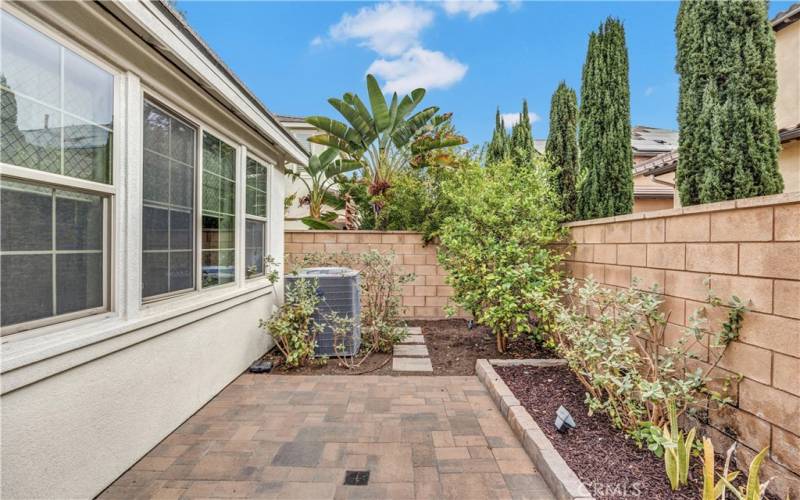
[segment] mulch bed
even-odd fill
[[[459,319],[449,319],[447,320],[410,321],[408,325],[422,327],[435,375],[474,375],[476,359],[512,359],[553,358],[557,357],[552,351],[548,350],[526,337],[521,337],[514,341],[509,342],[507,352],[502,354],[497,352],[495,338],[487,327],[477,326],[470,330],[466,321]]]
[[[588,417],[588,409],[584,403],[585,389],[566,366],[548,367],[544,368],[516,366],[512,367],[494,367],[497,372],[542,429],[559,453],[597,499],[615,499],[627,497],[637,497],[651,499],[698,499],[702,490],[702,470],[698,460],[689,475],[689,485],[676,492],[672,491],[665,473],[663,461],[648,450],[638,448],[634,442],[614,427],[606,415],[598,414]],[[558,433],[553,424],[556,412],[560,404],[568,409],[577,424],[576,428],[565,434]]]
[[[474,375],[476,360],[481,358],[500,359],[555,358],[555,354],[524,336],[509,343],[507,353],[499,354],[496,349],[494,337],[487,328],[478,326],[470,330],[466,320],[456,319],[442,320],[409,321],[407,326],[417,326],[422,328],[423,333],[433,368],[433,375]],[[391,354],[374,353],[359,367],[351,370],[341,365],[336,358],[331,358],[324,364],[313,364],[299,368],[289,369],[281,365],[281,357],[277,349],[273,349],[261,359],[273,361],[274,368],[272,373],[282,375],[355,375],[359,374],[404,376],[392,371]]]

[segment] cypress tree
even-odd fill
[[[496,114],[496,120],[495,127],[491,140],[487,146],[486,153],[486,164],[489,165],[502,161],[508,157],[509,153],[509,140],[507,136],[506,128],[498,107]]]
[[[529,114],[527,100],[523,100],[523,107],[519,116],[519,120],[512,128],[510,143],[510,153],[512,161],[519,167],[524,167],[529,165],[532,158],[536,154],[533,141],[532,130]]]
[[[738,2],[709,2],[701,0],[682,0],[676,22],[677,57],[676,69],[680,77],[680,92],[678,112],[680,154],[676,178],[682,204],[687,205],[779,193],[784,189],[777,161],[780,146],[774,114],[774,107],[777,88],[774,33],[769,22],[766,0],[750,0]]]
[[[586,59],[583,67],[579,124],[580,170],[584,178],[578,198],[578,216],[584,219],[617,215],[632,212],[633,200],[632,158],[630,120],[630,97],[628,73],[628,60],[624,29],[620,21],[609,17],[597,31],[590,34]]]
[[[577,125],[577,101],[575,91],[569,87],[562,81],[557,88],[552,97],[549,119],[550,126],[546,146],[546,155],[553,170],[552,179],[554,191],[561,196],[561,208],[567,220],[572,220],[575,213],[577,202],[576,182],[578,166]]]

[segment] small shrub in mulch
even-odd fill
[[[653,499],[698,499],[702,488],[702,470],[696,465],[689,473],[689,485],[676,492],[671,491],[662,460],[648,450],[640,448],[621,431],[613,427],[610,420],[603,414],[588,415],[588,409],[584,402],[586,391],[566,366],[540,368],[516,366],[517,367],[494,367],[520,402],[537,422],[559,453],[597,499],[616,499],[630,497]],[[578,427],[563,435],[557,432],[553,423],[557,409],[561,405],[569,409]]]

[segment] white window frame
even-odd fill
[[[113,80],[112,113],[112,148],[109,184],[47,172],[0,162],[0,177],[44,186],[50,188],[75,191],[98,196],[103,199],[103,302],[102,306],[0,327],[0,337],[11,334],[86,317],[110,313],[115,310],[115,290],[116,281],[114,236],[116,232],[115,209],[117,189],[115,183],[118,178],[122,163],[121,153],[123,124],[121,100],[124,94],[124,74],[120,69],[112,66],[52,28],[13,6],[5,4],[1,8],[6,14],[10,14],[41,34],[112,75]]]
[[[170,104],[153,91],[145,88],[142,93],[142,115],[145,103],[149,103],[195,129],[195,163],[194,168],[195,172],[193,186],[193,228],[196,234],[198,215],[202,219],[201,208],[200,190],[203,184],[198,182],[202,168],[200,161],[202,149],[201,122]],[[141,299],[142,305],[158,302],[167,299],[192,293],[201,289],[198,284],[199,277],[196,273],[196,267],[195,263],[198,259],[200,254],[197,245],[199,241],[195,234],[192,252],[193,287],[146,297],[142,294]],[[140,207],[142,231],[140,241],[140,246],[143,265],[144,215],[144,194],[143,182],[140,197],[141,203]],[[140,169],[142,180],[144,176],[144,123],[142,119],[139,135],[142,148],[142,159]],[[143,284],[144,272],[142,264],[141,272]]]
[[[243,173],[245,177],[244,186],[244,196],[243,203],[244,223],[243,260],[244,272],[245,280],[249,281],[257,279],[264,278],[268,271],[265,267],[262,273],[248,277],[246,267],[246,221],[251,220],[264,223],[263,242],[263,253],[266,258],[269,254],[269,247],[270,219],[272,196],[270,189],[272,185],[272,170],[276,167],[273,163],[262,159],[262,157],[248,150],[245,155],[245,165]],[[265,167],[265,171],[266,217],[247,214],[246,201],[247,190],[246,177],[246,163],[247,159],[252,159]]]

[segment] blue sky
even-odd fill
[[[632,123],[676,129],[678,78],[674,71],[675,46],[673,29],[678,2],[500,2],[495,0],[403,3],[335,2],[207,2],[180,0],[177,5],[187,14],[188,21],[274,113],[304,116],[314,114],[338,116],[325,100],[351,90],[366,95],[364,76],[371,69],[385,88],[406,92],[417,85],[430,89],[423,103],[453,112],[456,126],[474,145],[490,139],[497,105],[503,113],[518,114],[523,97],[528,99],[530,111],[535,114],[534,137],[547,137],[550,96],[561,79],[578,91],[588,35],[609,15],[624,21],[629,52]],[[770,17],[787,8],[792,2],[771,2]]]

